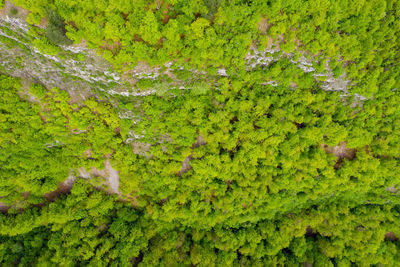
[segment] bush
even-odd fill
[[[208,12],[205,16],[205,18],[209,19],[213,18],[213,17],[218,11],[218,9],[222,2],[222,0],[204,0],[204,4],[207,6]]]
[[[72,44],[72,42],[66,35],[65,24],[62,18],[54,11],[50,9],[47,10],[48,21],[48,25],[46,29],[46,36],[48,39],[50,43],[57,45],[68,45]]]
[[[14,16],[18,14],[18,10],[16,8],[12,7],[10,10],[10,15]]]

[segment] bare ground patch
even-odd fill
[[[184,161],[182,163],[182,167],[178,174],[180,177],[183,174],[187,172],[191,169],[192,169],[191,164],[190,166],[189,161],[193,158],[191,154],[190,156],[186,157]]]
[[[339,168],[341,163],[345,159],[352,160],[355,158],[356,154],[356,149],[351,149],[347,147],[347,143],[344,141],[345,142],[340,142],[340,144],[335,146],[330,146],[326,144],[322,144],[321,146],[325,151],[328,154],[332,154],[337,157],[337,162],[336,160],[335,168]]]
[[[44,18],[42,18],[41,23],[40,21],[39,27],[44,28],[46,28],[48,24],[48,21],[46,17]]]
[[[111,51],[114,55],[122,48],[122,44],[119,42],[115,41],[111,44],[107,43],[105,43],[100,47],[104,50],[108,50]]]
[[[5,5],[0,11],[0,16],[4,18],[7,16],[8,16],[20,19],[25,20],[29,13],[29,11],[21,7],[19,7],[15,5],[8,1],[7,2],[6,0]],[[14,14],[12,13],[16,11],[16,14]],[[13,11],[14,9],[15,11]]]
[[[133,149],[133,152],[138,155],[148,157],[150,156],[146,153],[150,150],[151,145],[150,143],[138,142],[132,142],[131,145]]]
[[[66,181],[59,183],[59,185],[57,189],[48,193],[44,194],[44,199],[45,197],[47,201],[53,201],[61,195],[70,193],[71,190],[73,186],[75,180],[75,176],[74,178],[70,173],[70,175]]]
[[[385,235],[385,239],[389,240],[390,241],[397,241],[399,239],[394,232],[387,232]]]
[[[110,159],[107,159],[104,164],[104,169],[100,170],[94,167],[92,167],[90,172],[88,172],[85,168],[81,168],[78,170],[79,172],[80,177],[91,180],[96,177],[100,177],[104,178],[105,182],[98,186],[98,189],[101,189],[108,188],[107,192],[111,194],[119,194],[119,173],[117,170],[113,169],[109,160]]]
[[[70,46],[74,47],[82,48],[86,48],[88,47],[86,39],[82,38],[80,43],[75,43]]]
[[[9,208],[11,208],[5,204],[1,202],[0,203],[0,212],[5,213],[7,213]]]
[[[192,167],[190,164],[190,160],[194,158],[192,157],[194,156],[190,155],[185,158],[185,159],[182,163],[182,167],[178,174],[180,176],[185,173],[189,171]],[[204,139],[201,135],[199,135],[196,141],[192,146],[192,152],[193,150],[193,149],[201,146],[206,145],[206,143]]]
[[[258,29],[261,33],[262,35],[266,35],[269,28],[271,28],[272,24],[268,23],[268,19],[266,18],[262,18],[258,23],[257,25]]]

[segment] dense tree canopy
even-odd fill
[[[1,68],[0,81],[0,264],[6,266],[237,266],[397,266],[400,259],[400,197],[400,114],[399,73],[400,3],[394,0],[360,1],[342,0],[338,1],[188,0],[151,1],[147,0],[12,0],[29,11],[31,44],[48,56],[61,57],[66,44],[82,42],[111,62],[124,78],[136,72],[135,80],[124,80],[132,90],[127,93],[111,93],[111,88],[93,89],[94,94],[77,101],[72,99],[75,88],[63,90],[11,77]],[[9,28],[1,27],[0,42],[20,46],[21,40],[10,38]],[[155,71],[137,75],[137,67],[141,64]]]

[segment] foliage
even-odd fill
[[[17,9],[13,7],[13,8],[10,9],[10,15],[13,15],[14,16],[18,14],[18,10]]]
[[[40,208],[34,207],[18,214],[0,215],[0,258],[3,265],[34,265],[105,266],[109,265],[126,266],[136,263],[140,266],[174,266],[195,264],[201,266],[261,266],[290,265],[305,262],[315,265],[347,266],[353,263],[361,266],[379,264],[391,266],[396,265],[400,255],[397,241],[385,236],[385,231],[392,231],[399,235],[400,227],[397,219],[399,212],[396,208],[368,205],[363,207],[341,206],[330,203],[302,212],[260,221],[237,228],[216,227],[207,231],[185,226],[177,222],[169,224],[160,224],[147,218],[141,211],[136,211],[127,205],[119,202],[114,198],[96,190],[86,182],[82,180],[76,183],[70,194]]]
[[[47,9],[47,16],[48,24],[46,28],[46,36],[48,39],[50,43],[58,45],[68,45],[72,43],[72,41],[68,39],[66,35],[65,34],[65,24],[62,18],[54,11],[50,9]]]
[[[280,47],[284,52],[293,52],[298,48],[320,56],[315,61],[329,61],[332,66],[345,63],[346,76],[354,81],[354,92],[366,96],[374,95],[382,84],[381,77],[387,75],[384,70],[391,66],[396,58],[396,41],[399,32],[398,13],[398,2],[389,0],[369,1],[351,1],[344,3],[337,1],[270,1],[194,1],[176,0],[150,2],[146,0],[135,1],[135,5],[125,2],[108,0],[83,3],[79,0],[34,0],[14,0],[14,2],[30,10],[29,20],[38,24],[43,17],[48,16],[49,25],[46,31],[49,39],[52,43],[67,43],[68,39],[64,35],[64,21],[68,22],[65,28],[68,38],[79,43],[84,38],[90,47],[99,49],[118,69],[132,67],[139,61],[147,61],[150,65],[161,64],[174,60],[190,67],[206,69],[223,66],[233,70],[243,67],[243,58],[250,46],[255,44],[261,50],[273,44]],[[110,51],[110,47],[104,44],[121,43],[119,49]],[[340,66],[334,70],[338,76],[342,71]]]
[[[8,207],[0,217],[0,263],[5,266],[59,266],[301,266],[397,266],[400,259],[399,240],[400,129],[399,58],[399,2],[389,0],[365,1],[222,1],[184,0],[146,1],[14,0],[30,10],[29,21],[37,24],[46,15],[49,22],[45,38],[40,30],[33,42],[38,49],[58,54],[64,34],[77,43],[84,39],[125,74],[140,61],[159,67],[154,75],[135,76],[135,88],[147,89],[147,96],[88,97],[76,104],[72,99],[75,87],[67,91],[24,82],[4,75],[0,76],[0,207]],[[104,184],[106,173],[105,162],[119,173],[118,192],[107,191]],[[69,176],[75,181],[71,189],[60,191]],[[84,173],[97,169],[97,177],[90,177]],[[11,46],[19,43],[9,40]]]
[[[82,160],[87,157],[83,153],[89,149],[92,153],[90,165],[97,161],[101,162],[103,155],[109,153],[113,146],[115,149],[119,141],[111,141],[116,134],[114,130],[120,123],[117,114],[112,112],[103,115],[101,119],[96,115],[109,109],[107,105],[99,104],[92,99],[88,99],[86,103],[77,109],[70,106],[68,93],[55,88],[48,90],[39,85],[32,85],[29,91],[35,101],[30,102],[20,99],[18,93],[20,86],[19,82],[6,76],[1,76],[0,82],[2,90],[0,106],[1,116],[1,165],[0,174],[2,181],[0,188],[1,202],[9,204],[13,203],[17,200],[22,201],[22,205],[42,203],[44,194],[57,189],[58,185],[66,179],[71,169],[78,165],[86,166]],[[29,192],[28,204],[23,202],[25,192]],[[105,130],[111,126],[113,130]],[[103,135],[97,136],[97,132]]]

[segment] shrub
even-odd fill
[[[50,9],[47,10],[48,21],[48,25],[46,29],[46,36],[48,39],[50,43],[57,45],[69,45],[73,42],[66,36],[65,24],[62,18],[54,11]]]
[[[10,15],[14,16],[18,14],[18,10],[14,7],[13,6],[10,10]]]

